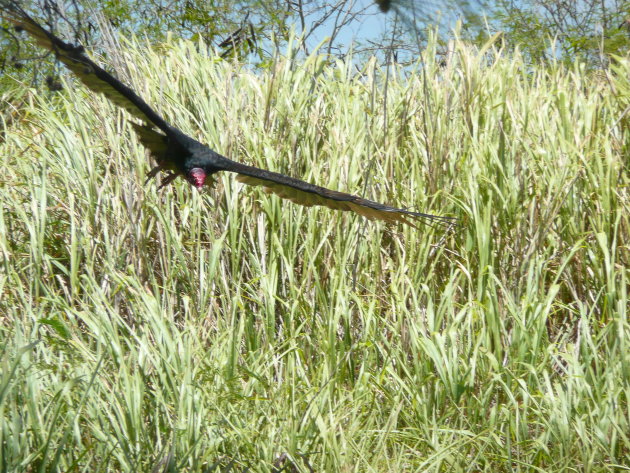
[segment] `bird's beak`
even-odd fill
[[[201,168],[194,168],[189,171],[187,176],[187,180],[199,190],[204,186],[207,175],[205,171]]]

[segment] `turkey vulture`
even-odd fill
[[[389,223],[402,222],[415,227],[413,220],[446,225],[454,219],[416,212],[389,206],[353,195],[327,189],[289,176],[233,161],[219,154],[168,123],[152,108],[130,88],[99,66],[86,55],[83,47],[67,43],[42,27],[22,9],[11,2],[0,15],[14,25],[17,31],[25,31],[42,47],[50,51],[90,89],[103,94],[111,101],[125,109],[142,123],[131,123],[141,142],[149,151],[158,164],[148,173],[148,180],[165,170],[168,174],[162,182],[162,187],[181,176],[198,189],[202,188],[210,176],[220,171],[236,172],[238,181],[255,186],[263,186],[265,190],[304,206],[321,205],[340,210],[349,210],[371,219],[379,219]]]

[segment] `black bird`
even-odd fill
[[[25,31],[41,46],[50,51],[90,89],[103,94],[111,101],[127,110],[133,116],[141,120],[143,124],[131,123],[142,143],[158,163],[148,174],[148,180],[162,171],[168,172],[161,185],[166,185],[181,176],[198,189],[202,188],[210,176],[220,171],[236,172],[238,181],[255,186],[263,186],[265,190],[304,206],[323,205],[333,209],[351,211],[371,219],[379,219],[389,223],[402,222],[415,227],[413,220],[445,225],[451,222],[453,218],[436,216],[389,206],[353,195],[328,189],[278,173],[257,168],[228,159],[168,123],[130,88],[99,66],[86,55],[83,47],[67,43],[42,27],[22,9],[11,3],[0,14],[2,18],[14,24],[16,31]]]
[[[391,0],[374,0],[377,5],[382,12],[386,13],[390,10],[391,6]]]

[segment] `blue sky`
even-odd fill
[[[355,12],[365,9],[366,14],[358,21],[345,27],[337,38],[337,44],[343,44],[346,48],[354,41],[365,42],[370,39],[377,40],[387,31],[387,27],[392,25],[396,18],[396,14],[393,9],[386,13],[381,12],[373,0],[356,0],[354,7]],[[407,12],[405,25],[409,25],[415,8],[419,15],[427,15],[441,20],[442,28],[449,29],[454,26],[459,12],[446,4],[449,0],[422,1],[418,0],[394,0],[402,13]],[[308,46],[312,49],[329,35],[333,28],[333,22],[329,20],[328,24],[324,24],[307,42]],[[476,0],[471,0],[470,8],[481,8],[472,4]]]

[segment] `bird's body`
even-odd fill
[[[391,0],[374,0],[377,5],[382,12],[386,13],[390,10],[391,6]]]
[[[148,175],[150,179],[162,171],[169,173],[162,182],[163,186],[181,176],[198,189],[202,188],[213,174],[222,171],[235,172],[239,181],[251,185],[261,185],[268,191],[305,206],[323,205],[333,209],[353,211],[371,219],[379,219],[391,223],[400,222],[415,226],[411,220],[420,220],[428,223],[447,224],[453,220],[448,217],[441,217],[388,206],[353,195],[324,188],[278,173],[257,168],[228,159],[168,123],[150,106],[130,88],[95,63],[86,55],[83,47],[68,44],[42,27],[11,0],[0,0],[1,16],[32,36],[39,45],[49,50],[90,89],[103,94],[110,100],[125,109],[142,123],[131,123],[141,142],[149,151],[158,164]]]

